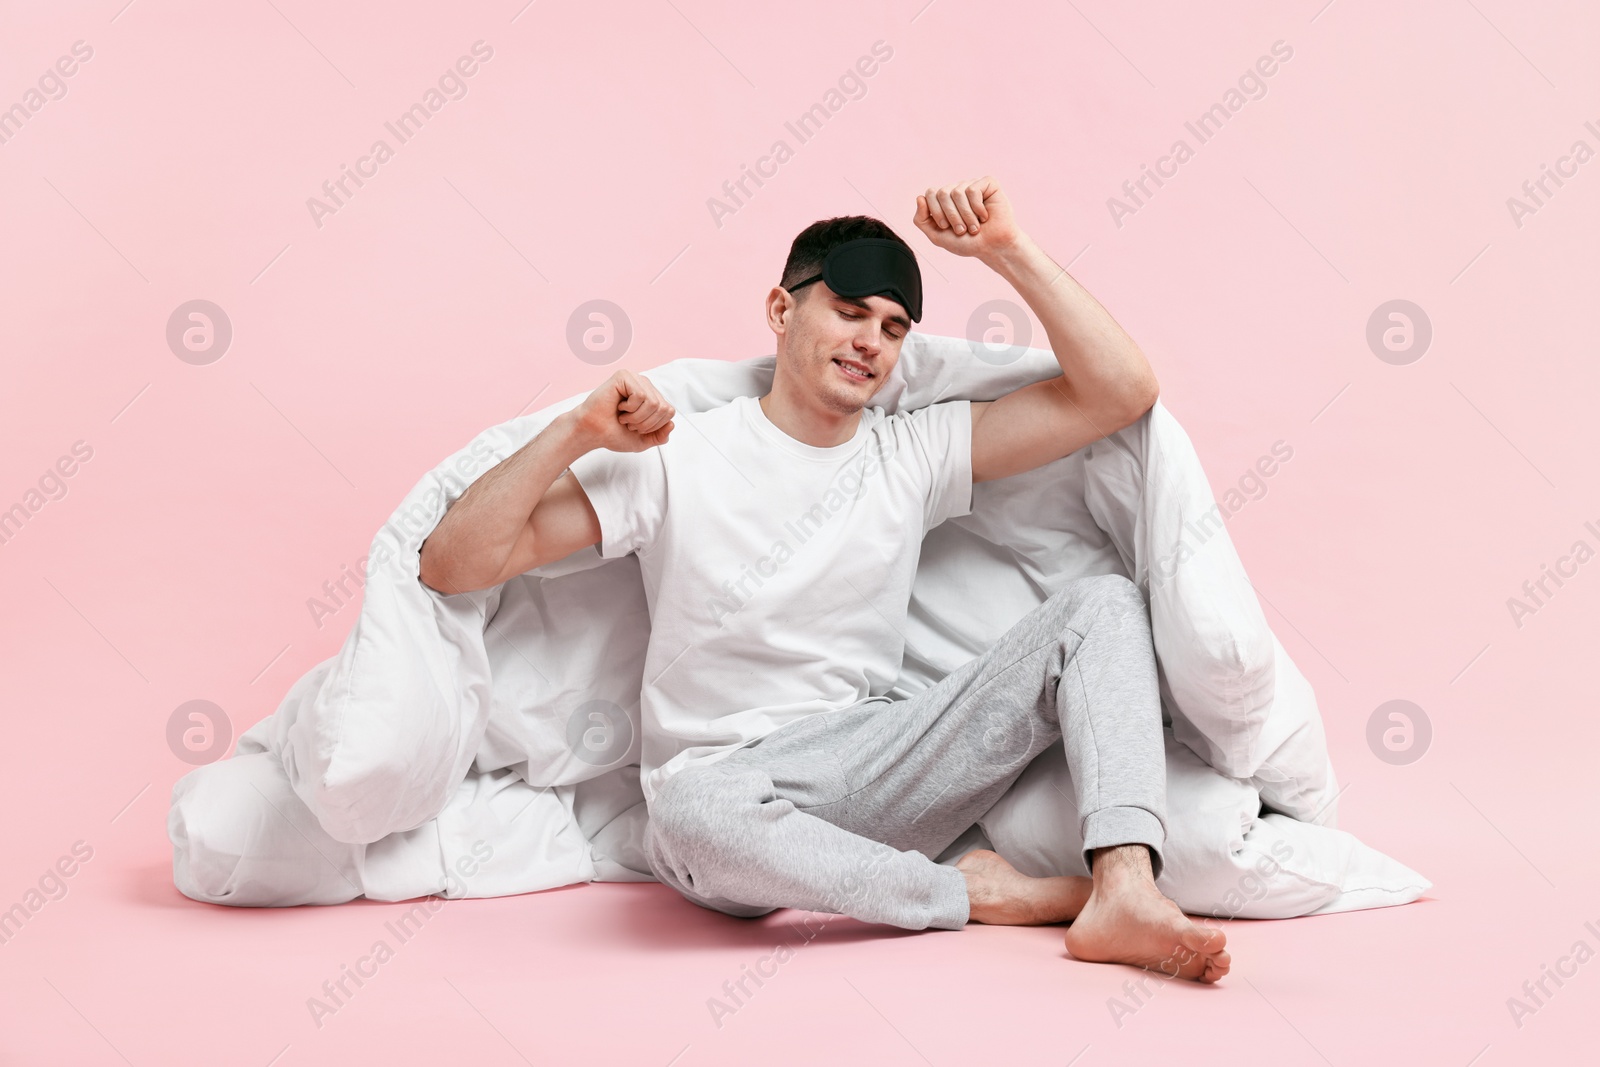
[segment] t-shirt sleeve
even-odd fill
[[[930,485],[926,508],[924,533],[950,518],[970,514],[972,504],[971,427],[971,400],[953,400],[928,405],[912,412],[910,423],[929,465]]]
[[[569,468],[593,506],[601,528],[601,538],[597,546],[600,557],[609,559],[646,549],[655,539],[661,528],[667,501],[665,468],[660,445],[637,452],[619,452],[602,448],[591,450],[572,462]]]

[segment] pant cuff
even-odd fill
[[[931,913],[928,927],[940,929],[962,929],[971,917],[966,877],[960,870],[952,865],[934,864],[939,876],[930,905]]]
[[[1164,862],[1161,851],[1165,841],[1165,828],[1160,818],[1148,809],[1134,806],[1117,806],[1102,809],[1091,813],[1083,819],[1083,854],[1085,866],[1092,873],[1092,854],[1094,849],[1129,844],[1143,844],[1149,847],[1153,878],[1159,878],[1164,868]]]

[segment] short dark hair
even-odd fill
[[[820,274],[825,257],[832,249],[845,242],[861,238],[888,238],[911,250],[907,244],[886,224],[875,218],[857,215],[838,217],[818,221],[805,228],[793,241],[779,285],[786,290],[812,276]],[[799,296],[803,297],[806,290],[801,290]]]

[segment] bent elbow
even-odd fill
[[[1160,390],[1159,381],[1152,375],[1145,380],[1140,388],[1134,392],[1135,398],[1132,404],[1133,417],[1135,421],[1142,416],[1152,408],[1159,396]]]
[[[1105,431],[1106,435],[1117,432],[1137,422],[1152,409],[1158,394],[1158,388],[1152,379],[1147,387],[1143,386],[1123,394],[1121,400],[1113,406],[1102,408],[1103,425],[1109,424]]]
[[[441,595],[453,595],[467,590],[460,580],[460,576],[444,565],[440,558],[441,552],[436,548],[430,552],[429,547],[430,542],[425,540],[420,550],[418,576],[421,583],[431,590]]]
[[[1130,391],[1128,400],[1119,410],[1116,429],[1120,430],[1136,422],[1147,414],[1153,407],[1159,395],[1159,384],[1153,376],[1144,381],[1140,386]]]

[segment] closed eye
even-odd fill
[[[838,313],[842,316],[853,321],[861,317],[860,315],[851,313],[841,309]],[[901,335],[891,330],[885,330],[886,336],[892,339],[900,339]]]

